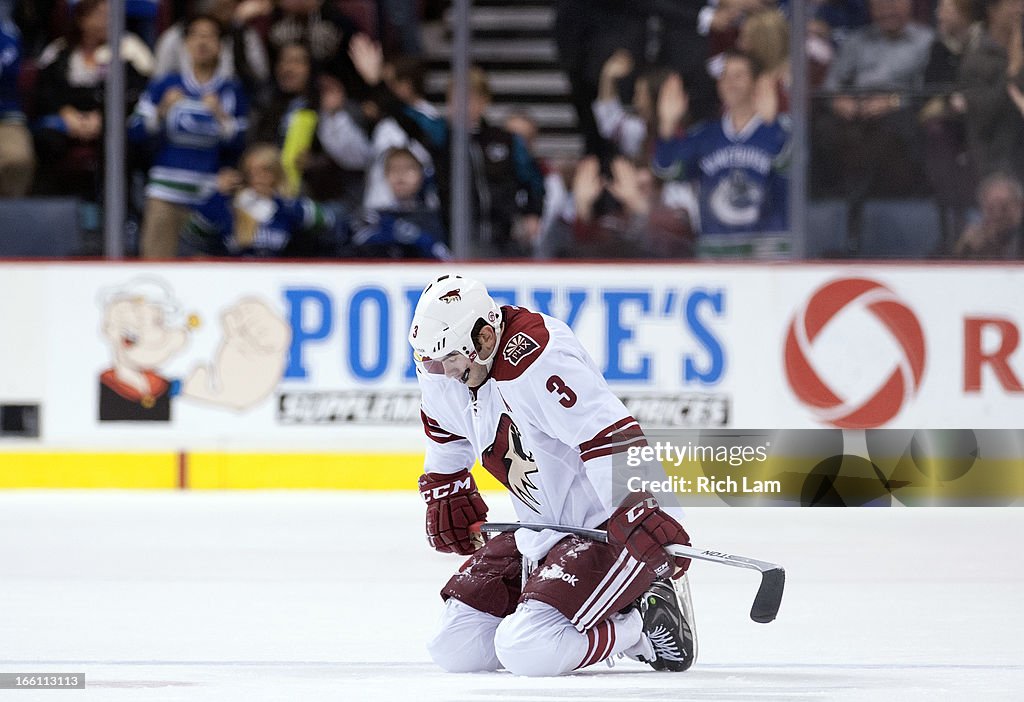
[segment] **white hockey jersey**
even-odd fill
[[[427,438],[425,473],[452,473],[472,467],[477,460],[510,491],[519,521],[595,528],[605,522],[618,505],[613,495],[612,456],[646,441],[637,422],[610,389],[599,370],[570,329],[560,320],[515,306],[503,306],[504,326],[489,379],[474,393],[459,381],[420,371],[417,376],[422,393],[421,417]],[[565,534],[519,530],[515,536],[520,552],[537,561]]]

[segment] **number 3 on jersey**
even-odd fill
[[[559,404],[567,408],[573,407],[578,399],[576,393],[557,375],[551,375],[546,382],[546,390],[559,396]]]

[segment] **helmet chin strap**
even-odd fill
[[[478,354],[473,362],[486,367],[489,373],[496,357],[496,352],[500,345],[501,337],[501,333],[505,324],[503,322],[498,329],[491,328],[495,330],[495,341],[494,346],[488,358],[484,359]]]

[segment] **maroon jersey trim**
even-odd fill
[[[592,439],[580,444],[581,459],[585,461],[625,451],[634,446],[646,446],[647,442],[639,423],[631,416],[627,416],[598,432]]]
[[[498,381],[514,380],[520,376],[539,358],[549,342],[550,335],[540,314],[515,306],[502,306],[502,311],[505,325],[491,372],[491,377]]]
[[[425,434],[429,438],[437,443],[442,444],[465,439],[465,437],[452,433],[442,428],[438,422],[429,416],[421,409],[420,415]]]

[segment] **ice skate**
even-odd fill
[[[638,602],[639,610],[643,618],[644,626],[642,640],[628,654],[658,670],[681,672],[687,670],[693,663],[696,657],[696,640],[691,624],[688,620],[689,609],[670,580],[656,580]]]

